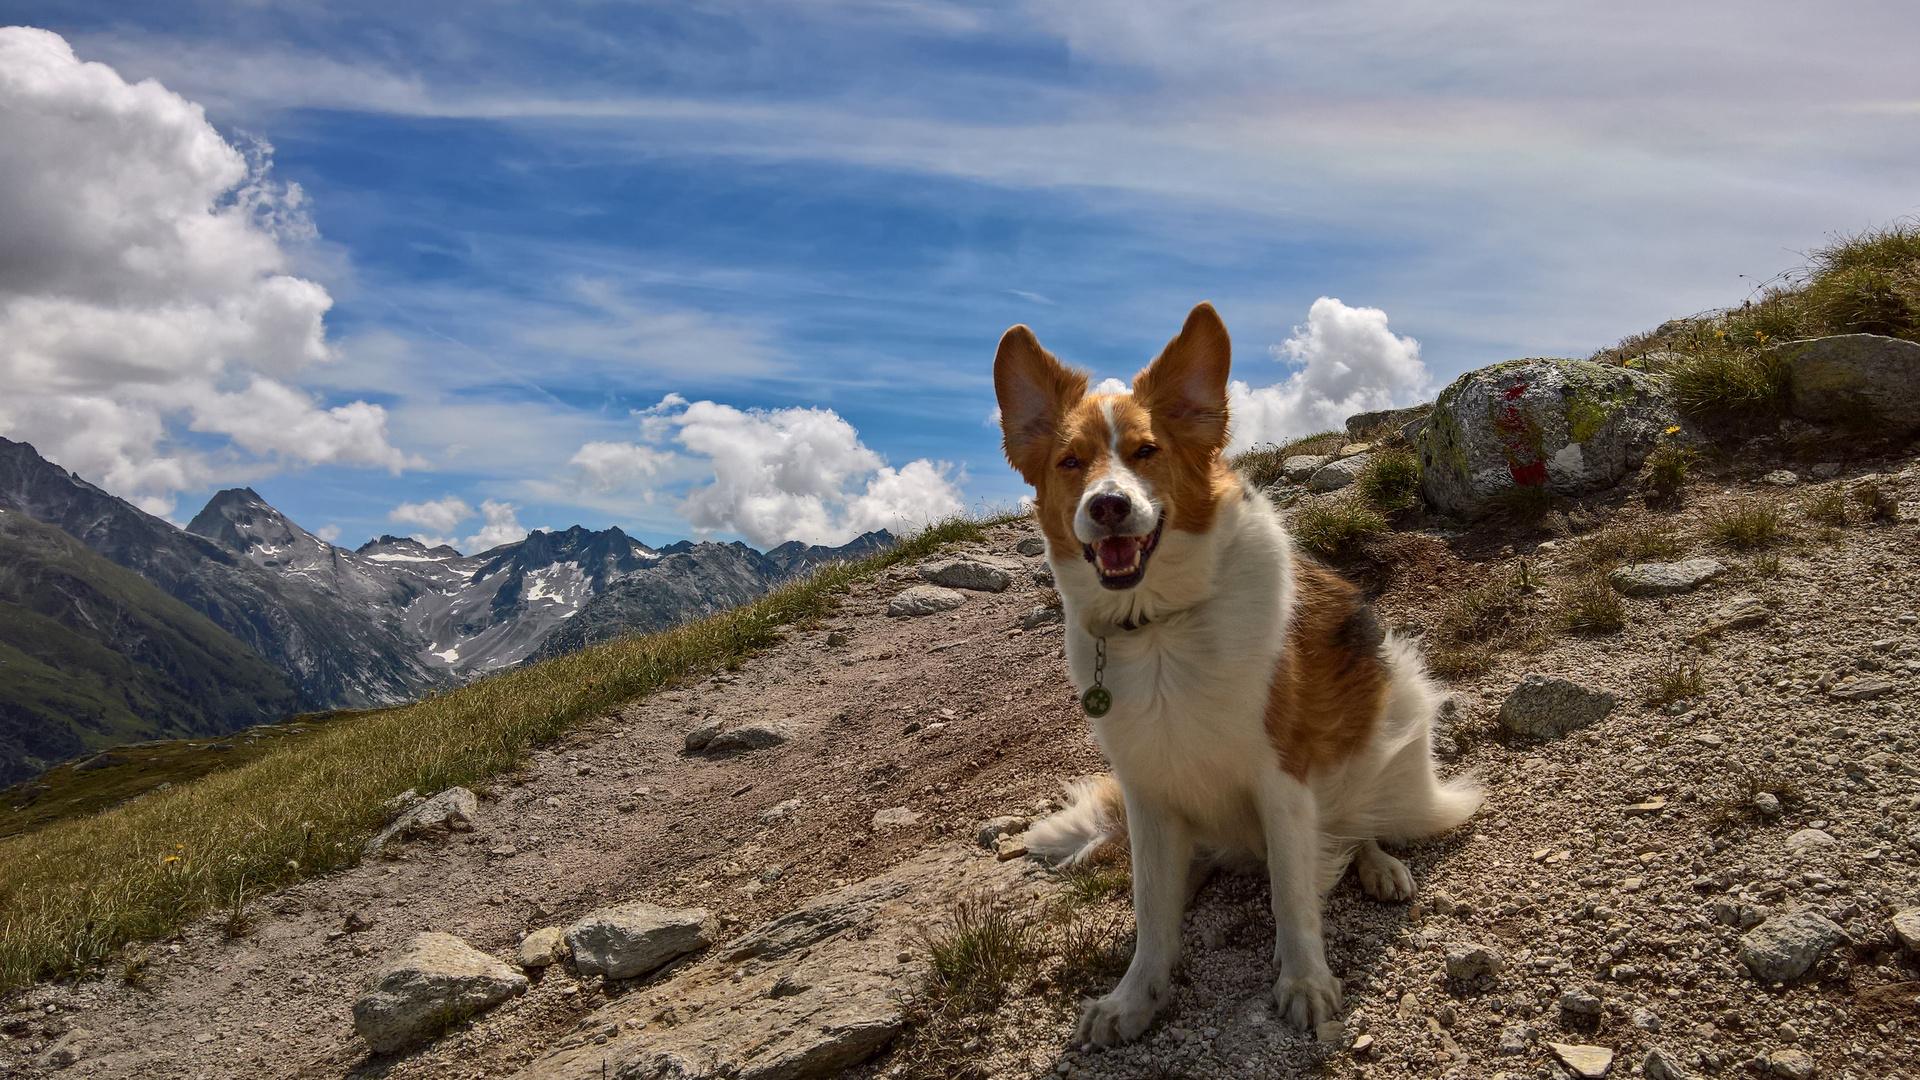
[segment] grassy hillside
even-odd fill
[[[529,750],[580,721],[685,678],[725,668],[779,640],[780,628],[830,612],[851,582],[955,541],[981,538],[988,522],[957,520],[937,525],[857,564],[833,564],[750,605],[661,633],[624,638],[534,666],[508,671],[410,705],[340,717],[293,739],[270,739],[253,760],[85,817],[62,818],[32,832],[0,840],[0,991],[98,962],[130,941],[166,934],[197,914],[356,860],[364,837],[381,822],[384,801],[409,787],[425,792],[479,782],[518,763]]]
[[[282,677],[241,642],[133,572],[110,563],[61,530],[14,512],[0,512],[0,783],[25,779],[56,761],[128,742],[216,734],[286,716],[294,707],[294,692]]]

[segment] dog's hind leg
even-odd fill
[[[1356,874],[1363,890],[1368,896],[1383,902],[1403,902],[1413,898],[1415,887],[1410,872],[1402,862],[1382,850],[1376,841],[1369,839],[1361,844],[1354,856]]]
[[[1319,828],[1318,811],[1312,792],[1304,785],[1278,770],[1258,791],[1259,809],[1265,838],[1276,931],[1274,961],[1280,972],[1273,991],[1279,1013],[1297,1027],[1307,1030],[1335,1015],[1340,1003],[1340,986],[1327,965],[1321,921],[1321,870],[1325,840]]]
[[[1181,923],[1194,846],[1185,823],[1164,808],[1140,805],[1130,792],[1126,797],[1126,815],[1131,843],[1133,892],[1137,938],[1133,960],[1113,992],[1084,1006],[1074,1037],[1074,1042],[1110,1046],[1137,1039],[1169,997],[1173,968],[1179,957]]]

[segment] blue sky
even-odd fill
[[[1019,496],[989,424],[993,343],[1015,321],[1097,377],[1131,377],[1201,298],[1217,303],[1235,336],[1248,437],[1300,434],[1356,403],[1408,402],[1472,367],[1521,355],[1580,355],[1672,316],[1737,302],[1826,237],[1920,211],[1920,79],[1906,51],[1920,27],[1913,5],[1451,3],[819,2],[780,4],[0,3],[0,21],[51,30],[78,56],[204,108],[206,124],[232,147],[271,144],[243,182],[275,256],[230,235],[206,250],[238,253],[190,297],[211,312],[277,274],[324,288],[272,323],[290,357],[268,362],[239,349],[134,378],[63,338],[4,369],[47,399],[0,422],[92,478],[184,521],[214,487],[247,482],[299,521],[350,543],[387,531],[491,542],[522,526],[618,525],[655,544],[690,534],[836,540],[858,525]],[[29,140],[60,170],[108,136],[50,126]],[[54,62],[41,99],[119,93]],[[191,137],[158,99],[145,100],[157,128]],[[139,289],[100,287],[85,302],[111,306]],[[129,180],[112,195],[148,205]]]

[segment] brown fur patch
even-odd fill
[[[1265,718],[1267,730],[1285,771],[1303,782],[1312,771],[1336,765],[1359,751],[1373,734],[1388,688],[1388,670],[1380,652],[1384,635],[1359,589],[1319,563],[1297,555],[1294,560],[1295,600],[1287,646],[1270,689]]]

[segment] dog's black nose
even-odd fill
[[[1123,494],[1104,494],[1095,497],[1088,503],[1088,513],[1094,523],[1102,527],[1112,529],[1119,527],[1130,516],[1131,506],[1129,498]]]

